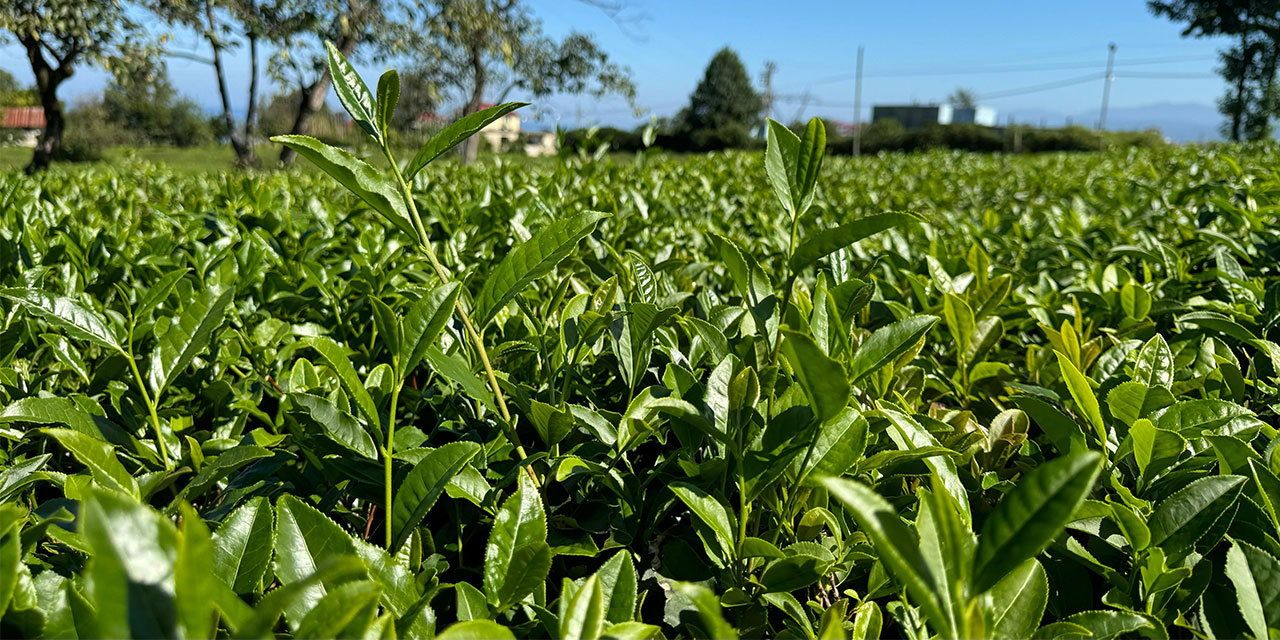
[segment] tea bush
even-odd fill
[[[1165,149],[1025,157],[947,153],[826,160],[820,122],[797,135],[771,122],[767,151],[669,159],[646,153],[625,164],[574,156],[535,166],[498,159],[474,168],[432,162],[516,103],[498,106],[443,129],[406,163],[385,137],[399,87],[392,71],[371,91],[339,57],[332,58],[339,97],[389,163],[385,172],[311,138],[282,137],[324,173],[182,176],[148,164],[56,170],[32,179],[6,174],[0,187],[0,612],[4,637],[719,637],[1271,637],[1280,629],[1279,345],[1280,182],[1277,149]]]

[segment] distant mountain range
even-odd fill
[[[1225,120],[1214,105],[1185,102],[1181,103],[1165,102],[1131,107],[1111,107],[1108,112],[1107,125],[1108,130],[1141,130],[1155,127],[1160,130],[1166,138],[1176,142],[1199,142],[1221,140],[1220,126]],[[1097,109],[1073,113],[1041,109],[1031,109],[1017,108],[999,114],[1002,125],[1010,114],[1017,122],[1035,125],[1061,126],[1070,123],[1095,127],[1098,116]]]

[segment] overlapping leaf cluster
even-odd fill
[[[335,55],[339,97],[389,160],[386,172],[312,139],[285,139],[324,172],[243,177],[179,176],[148,164],[4,178],[0,193],[0,626],[6,637],[737,637],[1273,637],[1280,634],[1280,458],[1276,428],[1280,397],[1280,181],[1275,148],[1187,149],[1033,158],[950,154],[824,161],[821,123],[796,133],[771,123],[768,152],[674,159],[642,154],[631,163],[575,157],[536,167],[495,162],[476,168],[430,164],[512,104],[449,127],[407,163],[397,162],[384,133],[400,84],[392,72],[372,91]]]

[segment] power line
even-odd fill
[[[1186,79],[1209,78],[1219,77],[1219,75],[1214,73],[1174,72],[1142,72],[1140,73],[1119,73],[1114,76],[1118,78],[1147,79]]]
[[[1005,73],[1021,73],[1043,71],[1081,69],[1102,69],[1103,65],[1096,61],[1077,61],[1047,64],[1002,64],[944,68],[907,68],[870,73],[863,73],[864,77],[886,78]],[[1169,56],[1115,61],[1115,67],[1140,66],[1216,59],[1216,56],[1194,55],[1196,56]],[[835,83],[854,79],[857,74],[845,73],[820,78],[804,84],[808,86]]]
[[[1106,78],[1105,72],[1101,72],[1067,79],[1055,82],[1033,85],[980,95],[976,96],[980,100],[988,100],[1039,92],[1070,86],[1083,84]]]

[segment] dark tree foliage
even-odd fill
[[[691,96],[690,103],[684,116],[685,125],[692,129],[718,129],[734,126],[749,128],[757,124],[763,107],[762,99],[752,86],[745,67],[735,52],[726,47],[715,54],[709,63],[699,84]]]

